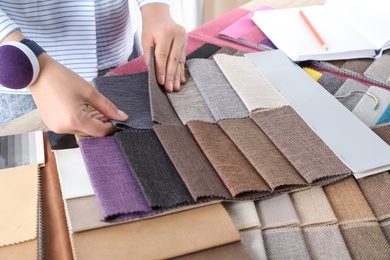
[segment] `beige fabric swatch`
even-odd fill
[[[264,231],[266,229],[275,228],[289,226],[296,226],[300,224],[300,221],[288,193],[254,202],[260,219],[261,227]]]
[[[2,247],[0,247],[0,259],[9,260],[34,260],[38,259],[38,242],[36,238],[35,239],[21,243],[11,245]]]
[[[390,52],[384,52],[382,56],[372,62],[372,63],[367,69],[364,73],[364,76],[377,80],[383,83],[388,84],[387,80],[390,76],[389,65],[390,67]]]
[[[369,221],[375,221],[376,219],[370,207],[363,194],[359,188],[354,178],[351,176],[344,179],[334,183],[327,185],[323,187],[324,191],[327,196],[329,201],[336,216],[339,224],[344,224],[356,222]]]
[[[291,193],[290,195],[296,211],[298,215],[301,222],[301,226],[317,225],[322,224],[327,224],[336,223],[337,219],[325,194],[323,190],[320,186],[315,186],[308,189],[303,190]]]
[[[240,235],[227,213],[221,204],[212,205],[154,218],[97,229],[85,232],[73,233],[73,243],[75,254],[78,259],[149,259],[165,259],[183,255],[235,242],[240,240]]]
[[[0,207],[1,211],[0,216],[0,247],[26,241],[31,240],[37,237],[38,189],[38,165],[30,165],[26,166],[22,166],[0,170]]]
[[[241,240],[252,259],[267,259],[262,233],[263,232],[259,229],[249,229],[251,230],[240,231],[241,239]]]
[[[236,56],[232,56],[224,54],[219,54],[214,56],[214,59],[219,67],[222,71],[247,108],[250,112],[262,108],[274,108],[288,105],[286,101],[276,92],[270,84],[245,57]]]
[[[37,109],[34,110],[1,126],[0,127],[0,136],[8,135],[25,133],[28,132],[41,131],[45,131],[49,130],[43,121]]]
[[[223,203],[223,205],[232,219],[233,222],[238,230],[242,230],[250,228],[260,228],[261,226],[259,218],[257,214],[256,208],[253,201],[238,201],[236,202],[227,202]]]

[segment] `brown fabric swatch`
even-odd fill
[[[356,223],[344,225],[340,226],[341,231],[350,253],[353,259],[359,260],[360,259],[389,259],[390,253],[390,246],[378,223],[374,222],[368,222],[364,223]]]
[[[378,220],[382,220],[390,218],[390,176],[389,172],[384,172],[379,174],[368,176],[364,178],[357,179],[360,188],[374,213]]]
[[[380,222],[380,225],[383,232],[386,237],[387,240],[390,244],[390,220],[387,220]]]
[[[334,212],[338,220],[338,224],[345,224],[353,222],[370,221],[375,221],[376,219],[370,207],[354,178],[351,176],[340,181],[324,186],[323,188],[326,194]]]
[[[342,70],[343,70],[361,75],[365,72],[368,67],[372,64],[374,60],[372,59],[351,59],[353,60],[348,60],[339,68]]]
[[[254,120],[277,147],[298,171],[307,182],[317,184],[329,182],[335,179],[339,179],[344,176],[351,174],[351,170],[343,164],[337,156],[330,149],[309,127],[290,106],[285,106],[277,109],[255,113],[252,116]]]
[[[188,126],[203,151],[233,196],[236,196],[242,193],[253,192],[260,192],[269,191],[270,189],[262,178],[234,144],[218,125],[197,121],[188,122]]]
[[[196,142],[194,138],[190,133],[188,129],[184,126],[155,125],[154,128],[156,134],[164,148],[178,172],[185,183],[194,200],[202,199],[210,197],[217,198],[231,199],[232,197],[224,184]]]
[[[386,124],[375,126],[371,128],[380,138],[388,144],[390,145],[390,123],[386,123]]]
[[[228,119],[217,122],[227,135],[228,135],[238,148],[258,172],[271,188],[273,190],[280,188],[294,188],[308,185],[305,181],[264,133],[253,121],[251,118],[246,118],[242,119]]]

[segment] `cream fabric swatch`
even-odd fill
[[[315,186],[308,189],[303,190],[291,193],[290,195],[296,211],[298,215],[301,222],[301,226],[306,226],[322,224],[327,224],[336,223],[337,219],[325,194],[323,190],[320,186]]]
[[[260,219],[261,226],[263,230],[273,228],[289,226],[296,226],[300,224],[300,221],[290,198],[289,194],[284,194],[277,196],[258,201],[254,202]]]
[[[9,260],[34,260],[38,259],[38,242],[37,238],[32,240],[28,241],[3,247],[0,247],[0,259]]]
[[[32,111],[7,123],[3,125],[0,126],[0,136],[9,135],[19,134],[24,133],[38,131],[45,131],[49,130],[43,121],[38,110],[36,109]]]
[[[252,230],[248,230],[240,231],[241,239],[241,240],[252,259],[267,259],[262,233],[263,232],[259,229],[250,229]]]
[[[81,154],[80,148],[75,148],[71,149],[58,150],[54,151],[56,160],[57,167],[62,193],[63,199],[68,199],[94,195],[94,191],[88,175],[84,161]]]
[[[364,76],[377,80],[383,83],[388,84],[387,80],[390,76],[390,70],[389,72],[390,62],[390,53],[388,52],[384,52],[382,56],[372,62],[372,63],[367,69],[364,73]]]
[[[244,57],[227,55],[223,54],[214,55],[214,59],[221,70],[250,112],[262,108],[276,108],[282,106],[288,105],[286,101],[277,93],[266,79],[266,78],[261,75],[251,63],[251,62]]]
[[[225,208],[229,214],[232,219],[233,222],[238,230],[242,230],[250,228],[260,228],[261,226],[259,218],[257,214],[256,208],[253,201],[239,201],[235,202],[224,202],[223,204]]]
[[[38,165],[31,165],[4,169],[0,171],[0,239],[0,247],[31,240],[37,237],[37,231],[38,225],[37,221],[38,207]]]

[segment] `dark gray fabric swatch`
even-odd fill
[[[344,84],[345,80],[344,79],[330,73],[326,72],[325,71],[319,79],[318,78],[318,83],[324,87],[330,94],[334,95],[340,87]]]

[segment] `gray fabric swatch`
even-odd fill
[[[345,80],[333,74],[326,72],[324,72],[317,82],[323,86],[330,94],[334,95],[337,91],[343,84],[345,81]]]
[[[241,240],[252,259],[267,259],[267,257],[263,239],[261,230],[259,229],[252,229],[250,230],[240,231]]]
[[[384,52],[382,56],[374,60],[373,62],[367,69],[364,73],[364,76],[377,80],[385,84],[389,84],[390,83],[386,81],[389,79],[390,75],[389,66],[390,68],[390,52]]]
[[[4,93],[0,93],[0,125],[7,123],[37,108],[33,99],[31,95],[27,94],[18,94]]]
[[[341,103],[351,111],[352,111],[363,96],[365,94],[357,92],[353,93],[352,91],[358,90],[361,91],[367,91],[368,87],[365,85],[356,81],[351,79],[347,79],[345,82],[334,95]],[[344,96],[346,98],[341,98]]]
[[[227,202],[223,203],[223,205],[229,214],[229,215],[232,219],[233,222],[238,230],[241,230],[251,228],[260,228],[261,225],[257,213],[255,205],[253,201],[239,201],[235,202]]]

